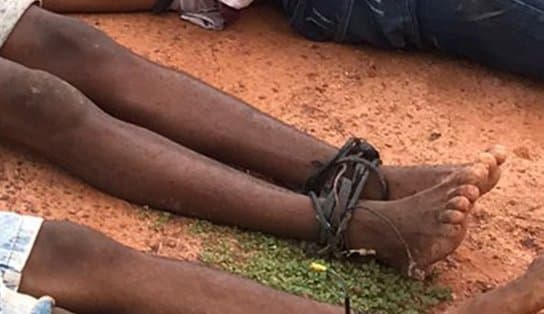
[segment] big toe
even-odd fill
[[[498,166],[501,166],[507,159],[507,150],[504,146],[500,145],[495,145],[486,150],[486,152],[492,155],[496,160]]]
[[[500,145],[495,148],[490,149],[486,152],[481,153],[477,162],[486,166],[488,172],[488,176],[482,183],[479,187],[481,188],[481,194],[485,194],[495,187],[499,181],[501,176],[501,164],[503,164],[506,158],[506,155]]]
[[[463,185],[473,185],[479,188],[481,194],[485,193],[488,187],[489,183],[490,171],[489,165],[483,162],[477,162],[462,169],[454,174],[455,181],[454,182],[460,186]]]

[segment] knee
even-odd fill
[[[87,99],[74,88],[65,82],[54,76],[45,72],[37,70],[32,70],[6,60],[0,60],[0,88],[3,92],[0,96],[0,129],[4,136],[13,137],[14,141],[38,135],[46,135],[51,138],[77,127],[82,124],[92,109]]]
[[[71,264],[75,261],[82,261],[81,265],[92,264],[93,268],[110,267],[128,258],[134,254],[134,251],[108,238],[102,234],[89,228],[73,223],[65,221],[46,221],[43,225],[36,243],[37,248],[45,252],[49,256],[56,256],[54,259],[63,261]]]
[[[45,221],[42,227],[25,270],[26,278],[26,286],[41,287],[57,281],[61,283],[77,282],[94,279],[108,278],[112,271],[121,269],[130,260],[137,258],[138,253],[122,245],[91,229],[70,222],[52,221]]]
[[[56,14],[37,7],[32,7],[26,12],[3,49],[3,53],[9,58],[33,68],[39,68],[63,77],[64,71],[77,71],[87,75],[100,66],[107,59],[119,54],[119,46],[111,39],[102,32],[87,24],[75,18]]]
[[[21,291],[34,296],[50,295],[56,299],[61,306],[77,309],[91,306],[95,308],[85,308],[90,312],[118,313],[112,309],[115,305],[113,296],[104,293],[104,285],[120,284],[113,279],[130,263],[141,258],[137,252],[129,249],[88,228],[68,222],[46,221],[43,225],[24,271],[21,286]],[[89,304],[89,296],[96,298]]]

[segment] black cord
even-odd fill
[[[371,173],[375,174],[379,181],[383,199],[388,198],[388,188],[384,177],[379,170],[381,163],[378,152],[369,144],[357,138],[352,138],[342,147],[334,158],[308,179],[305,189],[313,202],[316,213],[316,218],[320,225],[320,242],[324,247],[318,251],[318,255],[333,255],[338,257],[347,254],[348,240],[344,235],[355,210]]]

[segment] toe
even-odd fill
[[[502,165],[506,160],[507,158],[507,151],[505,147],[501,145],[494,145],[494,146],[488,149],[487,152],[494,156],[496,160],[498,166]]]
[[[487,152],[482,152],[484,153],[480,153],[479,158],[478,157],[479,162],[487,166],[488,172],[491,173],[495,171],[499,167],[497,159],[491,153]]]
[[[487,192],[494,188],[498,183],[501,177],[502,173],[502,171],[500,167],[499,166],[496,170],[491,173],[490,173],[489,177],[488,184],[483,192]]]
[[[466,217],[464,213],[457,210],[446,210],[441,213],[440,218],[440,222],[446,224],[461,224],[465,221]]]
[[[467,185],[462,185],[451,190],[448,195],[448,198],[452,199],[453,198],[457,196],[461,196],[465,197],[472,203],[476,202],[480,196],[480,191],[478,187],[474,185],[466,184]]]
[[[440,226],[439,231],[442,237],[445,237],[454,240],[452,244],[456,247],[455,243],[456,244],[458,245],[463,238],[466,233],[466,227],[461,223],[457,224],[445,223],[444,223]]]
[[[460,185],[474,185],[478,187],[481,191],[485,189],[488,184],[489,174],[488,166],[480,162],[478,162],[473,164],[468,167],[462,168],[464,169],[457,174],[457,183]]]
[[[505,161],[506,155],[502,148],[497,147],[491,149],[487,152],[481,153],[479,157],[479,163],[483,164],[487,167],[488,171],[488,177],[485,183],[479,186],[481,189],[481,194],[484,194],[488,192],[497,184],[500,179],[501,175],[501,169],[500,165]]]
[[[472,205],[469,199],[463,196],[457,196],[451,199],[450,199],[446,205],[446,209],[449,210],[454,210],[462,212],[467,212],[471,210]]]
[[[461,196],[456,196],[449,200],[446,205],[446,209],[440,213],[439,219],[441,223],[450,224],[462,224],[466,219],[466,214],[470,209],[472,205],[468,198]]]

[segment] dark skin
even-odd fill
[[[26,13],[0,52],[2,56],[18,63],[2,62],[5,87],[12,93],[3,93],[1,134],[6,139],[29,147],[104,191],[131,201],[182,214],[294,238],[312,240],[316,238],[318,227],[311,202],[308,197],[250,177],[223,165],[219,161],[266,174],[290,186],[300,186],[315,169],[316,162],[324,163],[337,153],[335,148],[282,123],[227,95],[185,74],[169,70],[136,56],[101,33],[75,19],[58,16],[32,6]],[[474,201],[497,182],[503,155],[498,149],[489,153],[478,163],[469,167],[446,167],[382,168],[391,187],[391,203],[367,202],[363,206],[387,212],[392,220],[399,220],[400,229],[415,235],[414,242],[418,243],[419,228],[423,228],[427,238],[445,238],[452,243],[430,257],[423,247],[414,249],[421,252],[421,268],[450,253],[465,233],[465,218]],[[393,232],[391,244],[380,240],[388,227],[371,213],[358,211],[353,224],[353,248],[379,246],[381,259],[400,268],[407,261],[389,253],[399,248]],[[363,196],[369,200],[380,194],[376,179],[372,178]],[[437,218],[420,227],[411,223],[421,214],[429,211]],[[401,209],[418,209],[410,214],[412,219],[400,218]],[[408,200],[402,198],[418,191],[424,194]],[[50,74],[27,69],[20,65],[44,70]],[[428,204],[420,203],[423,197],[429,200]],[[19,89],[8,88],[18,82]],[[82,97],[80,91],[92,98]],[[40,91],[35,98],[34,88]],[[67,80],[74,88],[60,80]]]
[[[128,200],[181,214],[302,240],[316,240],[319,229],[311,200],[306,196],[257,179],[212,160],[146,129],[114,118],[103,111],[73,87],[48,73],[29,69],[5,59],[0,59],[0,87],[4,92],[0,94],[0,133],[3,139],[26,146],[103,190]],[[382,216],[395,223],[411,245],[418,266],[423,268],[444,257],[456,248],[466,233],[466,218],[474,203],[480,196],[480,191],[498,167],[496,158],[487,152],[488,161],[483,160],[469,167],[463,167],[443,179],[441,183],[410,197],[387,202],[363,201],[359,205],[368,210],[357,210],[347,231],[351,248],[373,248],[379,252],[378,258],[404,271],[408,263],[403,248],[396,235]],[[436,250],[437,245],[443,246],[441,250]]]
[[[263,173],[290,186],[300,186],[315,169],[317,163],[324,163],[337,153],[335,148],[295,129],[183,73],[173,71],[147,61],[115,43],[102,33],[77,20],[53,14],[36,7],[30,7],[0,51],[1,56],[16,62],[0,60],[0,81],[6,91],[0,94],[0,134],[5,140],[18,143],[30,148],[102,190],[130,201],[181,214],[297,239],[317,240],[318,228],[312,203],[308,197],[252,177],[228,167],[224,163]],[[390,185],[390,202],[370,201],[382,193],[374,176],[363,193],[366,201],[360,203],[366,210],[358,210],[348,229],[350,248],[372,248],[378,251],[377,258],[405,272],[408,263],[406,251],[388,222],[395,222],[414,252],[415,262],[423,269],[452,252],[462,240],[466,232],[466,219],[474,202],[497,183],[505,153],[498,148],[485,153],[475,164],[452,167],[381,167]]]
[[[54,12],[71,13],[77,13],[90,12],[94,13],[117,12],[151,11],[156,1],[157,0],[121,0],[117,1],[99,0],[43,0],[43,5],[45,8]],[[228,20],[234,20],[240,11],[229,7],[223,4],[221,7]],[[252,3],[252,5],[262,3],[266,0],[257,0]]]
[[[342,313],[342,308],[319,303],[272,290],[247,280],[191,263],[177,261],[146,255],[123,246],[93,230],[69,223],[51,221],[44,224],[23,274],[23,280],[20,288],[21,292],[35,296],[48,295],[54,297],[58,305],[78,314],[122,313],[131,314],[228,313],[237,314],[262,312],[267,313],[299,313],[338,314]]]
[[[47,9],[56,12],[72,13],[95,12],[123,12],[146,11],[150,11],[157,0],[124,0],[114,1],[100,0],[96,1],[92,0],[45,0],[42,5]]]
[[[472,299],[459,306],[456,310],[451,312],[452,314],[459,313],[494,313],[515,314],[528,313],[533,314],[540,313],[544,308],[544,256],[540,256],[533,261],[526,273],[504,286],[478,297]]]
[[[151,256],[129,249],[90,229],[66,222],[49,221],[44,223],[26,268],[23,273],[22,292],[36,296],[49,295],[54,297],[58,304],[78,314],[92,313],[163,314],[221,313],[244,314],[253,313],[274,314],[278,313],[295,314],[303,313],[336,314],[344,313],[343,308],[322,304],[306,299],[275,291],[252,282],[194,264]],[[544,308],[544,258],[538,258],[529,268],[525,274],[505,286],[483,295],[470,299],[449,314],[496,314],[533,314]],[[56,307],[53,314],[68,314],[73,313]]]
[[[312,204],[308,197],[285,187],[299,188],[320,163],[325,163],[337,153],[336,148],[297,130],[187,75],[164,68],[135,55],[84,23],[33,7],[28,10],[0,52],[0,138],[27,147],[106,192],[133,202],[182,214],[298,239],[316,240],[318,228]],[[128,249],[91,230],[67,223],[47,222],[44,226],[23,276],[22,291],[34,295],[53,295],[60,306],[76,313],[224,313],[341,313],[342,309],[286,295],[237,278],[190,264],[151,257]],[[498,146],[481,155],[476,163],[456,166],[381,167],[390,187],[389,201],[375,201],[380,194],[377,178],[371,177],[363,198],[348,229],[351,248],[377,249],[377,258],[404,271],[408,262],[403,246],[380,215],[394,223],[410,246],[419,267],[423,268],[453,252],[466,233],[466,219],[475,201],[497,183],[505,154]],[[225,164],[262,173],[284,184],[279,186],[254,178]],[[128,1],[131,10],[143,10],[149,2]],[[80,5],[98,5],[96,1],[80,1]],[[52,0],[45,3],[51,6],[66,4]]]
[[[337,148],[297,130],[216,89],[185,74],[173,71],[149,62],[120,46],[100,32],[74,19],[58,16],[36,8],[31,8],[23,18],[4,47],[0,48],[0,55],[28,67],[44,70],[65,80],[87,95],[103,110],[119,119],[148,129],[188,148],[227,164],[233,164],[243,169],[249,169],[275,179],[290,187],[300,188],[316,168],[316,164],[324,164],[337,153]],[[390,186],[389,199],[400,199],[433,186],[459,167],[439,165],[406,167],[386,166],[380,168]],[[364,199],[378,199],[381,195],[377,179],[371,176],[369,186],[364,192]],[[482,193],[488,192],[501,176],[499,168],[483,189]],[[505,152],[493,152],[499,165],[505,161]],[[87,49],[89,43],[102,48],[93,50]]]

